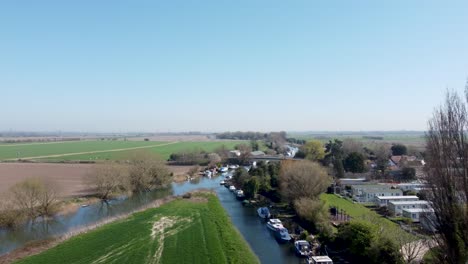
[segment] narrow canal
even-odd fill
[[[233,223],[244,237],[251,247],[262,263],[302,263],[295,255],[289,244],[278,244],[272,235],[267,229],[263,220],[259,218],[256,212],[256,208],[243,206],[228,189],[218,183],[225,178],[221,176],[214,178],[202,178],[192,181],[179,184],[174,183],[171,188],[136,196],[131,197],[127,199],[113,200],[108,203],[98,203],[85,207],[79,208],[76,212],[65,215],[58,216],[51,220],[38,222],[33,225],[29,223],[13,230],[9,229],[0,229],[0,256],[25,245],[29,242],[36,240],[40,240],[62,235],[87,226],[91,226],[100,221],[113,217],[128,213],[138,208],[155,200],[171,194],[176,195],[181,195],[187,192],[202,188],[216,191],[223,206],[231,218]]]

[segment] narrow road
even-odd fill
[[[173,141],[175,142],[163,143],[165,144],[150,145],[137,147],[125,148],[118,149],[104,150],[95,151],[79,152],[60,154],[47,155],[39,156],[26,157],[9,159],[4,159],[8,161],[13,161],[29,159],[35,159],[52,158],[70,156],[76,155],[91,154],[103,153],[112,152],[117,152],[133,150],[150,148],[164,146],[179,143],[179,141]]]

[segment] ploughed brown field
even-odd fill
[[[65,197],[84,196],[92,193],[86,183],[86,177],[92,170],[94,166],[100,166],[95,164],[68,164],[46,163],[0,163],[0,194],[5,192],[12,186],[17,183],[29,178],[40,178],[57,185],[61,196]],[[185,175],[192,166],[168,166],[168,169],[174,173],[174,175]]]

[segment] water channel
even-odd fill
[[[28,243],[35,240],[40,240],[62,235],[81,228],[92,225],[100,221],[123,214],[130,212],[155,200],[171,194],[176,195],[180,195],[200,188],[209,189],[216,191],[221,203],[231,218],[233,223],[243,236],[262,263],[302,263],[294,254],[289,245],[278,244],[266,227],[264,221],[259,218],[256,212],[256,208],[243,206],[228,189],[218,183],[225,177],[221,176],[213,178],[202,178],[192,181],[181,183],[173,183],[172,188],[165,190],[161,190],[124,199],[111,200],[108,204],[102,203],[93,204],[87,207],[81,207],[76,212],[65,215],[58,216],[51,220],[36,223],[32,225],[29,223],[13,230],[7,229],[0,229],[0,255],[7,253]]]

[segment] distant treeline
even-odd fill
[[[216,134],[216,137],[219,139],[243,140],[264,140],[268,142],[276,142],[277,144],[282,142],[283,143],[289,142],[290,143],[303,145],[306,141],[301,139],[291,138],[287,138],[286,132],[283,131],[279,132],[271,132],[267,133],[257,132],[244,132],[239,131],[235,132],[227,132]]]
[[[264,140],[268,138],[269,137],[269,133],[254,132],[242,132],[238,131],[236,132],[225,132],[217,134],[216,133],[216,137],[219,139],[225,139],[244,140]]]
[[[377,136],[363,136],[363,139],[379,140],[383,140],[384,138],[385,137]]]
[[[41,142],[53,142],[72,141],[79,141],[82,139],[78,138],[35,138],[31,139],[23,138],[19,138],[17,139],[13,139],[1,140],[0,142],[3,143],[22,143]]]

